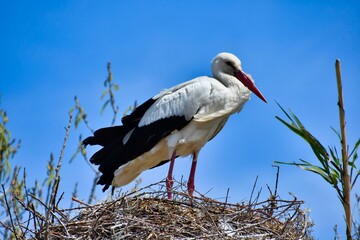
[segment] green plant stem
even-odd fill
[[[351,233],[352,231],[352,224],[351,207],[350,209],[351,203],[350,195],[351,189],[350,178],[348,172],[348,156],[347,152],[346,133],[346,126],[344,106],[342,88],[341,72],[340,63],[339,59],[337,59],[335,64],[338,92],[338,102],[340,122],[341,139],[342,149],[342,157],[343,167],[342,171],[343,185],[343,205],[345,213],[346,223],[346,231],[347,239],[350,240],[352,239]]]

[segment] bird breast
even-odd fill
[[[221,128],[223,123],[223,118],[217,118],[206,122],[193,119],[189,124],[179,131],[175,131],[169,135],[166,139],[168,150],[168,158],[171,158],[172,153],[176,150],[176,155],[181,156],[187,156],[194,153],[198,153],[203,146],[210,140],[219,127]]]

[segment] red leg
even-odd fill
[[[197,153],[195,153],[194,152],[193,157],[191,168],[190,174],[188,182],[188,193],[191,198],[193,195],[194,190],[195,188],[194,181],[196,168],[197,162]]]
[[[172,199],[172,194],[173,180],[172,176],[174,164],[176,156],[176,151],[174,151],[170,160],[170,166],[168,172],[168,174],[166,180],[166,185],[168,197],[168,199]]]

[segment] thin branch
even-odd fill
[[[108,84],[109,89],[110,101],[113,112],[113,117],[111,125],[113,126],[115,123],[117,116],[118,111],[118,107],[116,106],[115,105],[115,99],[113,91],[113,85],[112,80],[113,76],[111,70],[111,64],[109,61],[107,65],[108,75],[108,79],[107,79],[109,86]]]
[[[279,175],[280,167],[277,165],[272,165],[272,166],[277,168],[276,179],[275,187],[275,191],[274,194],[276,198],[277,195],[278,185]]]
[[[10,207],[8,202],[7,200],[5,188],[3,183],[2,185],[1,183],[4,195],[4,199],[6,204],[9,216],[12,227],[12,231],[14,234],[16,239],[19,239],[17,235],[16,229],[14,223],[13,224],[13,219],[11,213]]]
[[[45,221],[45,219],[35,208],[33,203],[29,203],[27,207],[24,202],[23,202],[19,199],[16,197],[15,197],[17,201],[21,204],[24,209],[25,210],[33,214],[35,220],[35,216],[36,218],[40,218],[43,221]],[[34,195],[30,196],[33,197],[33,196]],[[36,228],[37,227],[33,228],[36,229]],[[29,195],[31,195],[30,193]],[[37,198],[36,200],[38,200]]]
[[[66,129],[65,137],[64,138],[63,147],[62,147],[57,167],[55,170],[55,178],[51,194],[51,199],[50,197],[49,205],[47,211],[46,218],[45,237],[46,238],[48,237],[49,231],[50,218],[51,212],[54,206],[55,201],[55,197],[60,179],[59,170],[60,172],[60,170],[65,149],[72,121],[72,113],[70,113],[69,116],[69,121],[68,125]]]
[[[252,203],[252,199],[254,191],[255,190],[258,178],[258,175],[257,175],[254,183],[253,186],[249,200],[248,204],[250,205]]]
[[[17,211],[18,209],[15,202],[15,193],[13,193],[11,199],[13,206],[13,210],[15,217],[16,222],[19,227],[20,233],[21,231],[21,236],[25,236],[23,231],[22,226],[20,222],[20,219],[18,211]],[[16,231],[15,228],[14,230]]]
[[[95,199],[95,192],[97,184],[97,182],[100,176],[100,172],[96,171],[96,174],[94,180],[93,178],[93,182],[91,190],[88,201],[89,205],[90,204],[93,202],[91,201]]]
[[[77,197],[72,197],[72,201],[77,202],[88,207],[92,207],[93,206],[89,204],[76,198]]]

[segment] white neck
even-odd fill
[[[245,103],[250,99],[250,95],[251,91],[246,87],[235,77],[229,74],[227,74],[222,72],[218,72],[213,76],[226,87],[230,90],[228,93],[227,98],[229,102],[233,102],[228,106],[232,109],[231,112],[239,112],[242,108]]]
[[[246,87],[235,77],[229,74],[221,72],[218,71],[218,72],[213,73],[213,77],[215,78],[225,86],[240,94],[250,95],[250,90]]]

